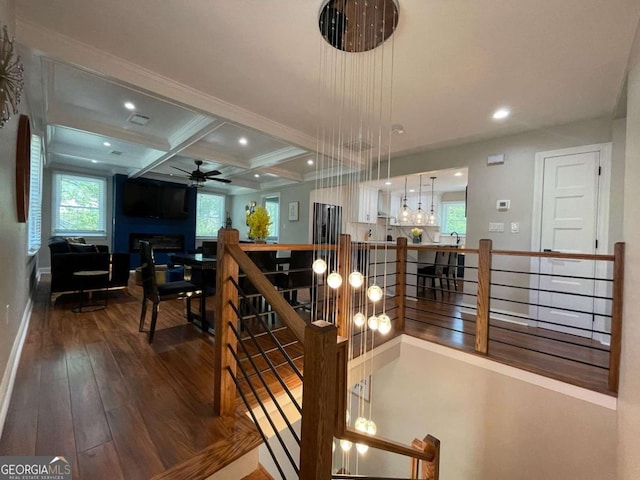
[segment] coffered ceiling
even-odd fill
[[[329,114],[329,93],[318,84],[323,42],[316,25],[322,0],[194,0],[178,2],[111,0],[108,5],[98,0],[16,0],[16,36],[26,69],[27,92],[32,118],[45,135],[48,166],[62,168],[83,169],[187,182],[180,170],[194,170],[194,160],[204,160],[203,171],[218,169],[231,183],[207,182],[207,187],[232,193],[264,189],[332,175],[336,170],[318,172],[307,160],[314,159],[320,118]],[[392,138],[391,155],[395,155],[503,135],[577,120],[613,115],[622,90],[627,62],[640,13],[638,0],[399,0],[400,15],[397,32],[383,48],[394,48],[393,123],[403,125],[405,133]],[[512,117],[498,122],[491,119],[492,112],[503,105],[511,108]],[[356,162],[345,156],[344,171],[359,168]],[[126,101],[135,104],[133,111],[125,108]]]

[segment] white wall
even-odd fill
[[[19,115],[14,115],[0,130],[0,203],[0,244],[2,248],[2,274],[0,280],[0,422],[4,421],[2,408],[8,394],[9,379],[13,365],[12,350],[16,353],[14,347],[25,313],[28,308],[35,279],[35,257],[27,256],[27,223],[18,223],[16,208],[15,168],[17,128]],[[9,25],[9,36],[13,35],[13,2],[0,0],[0,18]],[[27,102],[24,96],[20,107],[21,113],[28,114]]]
[[[608,117],[578,122],[447,148],[413,154],[393,159],[391,165],[391,175],[396,176],[422,171],[429,171],[469,166],[467,226],[467,246],[473,248],[481,238],[493,239],[495,249],[530,250],[532,214],[534,161],[537,152],[612,141],[611,121]],[[488,233],[488,222],[520,222],[520,233]],[[505,164],[486,166],[487,155],[505,153]],[[496,205],[497,199],[511,199],[511,209],[507,212],[497,212]],[[617,169],[613,172],[618,176],[612,182],[620,182],[623,172]],[[618,210],[611,213],[620,217],[623,213]],[[619,156],[613,160],[621,161]]]
[[[441,478],[472,480],[530,480],[615,479],[616,449],[616,414],[615,410],[545,388],[541,386],[415,346],[427,343],[413,339],[412,344],[402,343],[400,358],[375,372],[372,384],[372,418],[377,424],[378,435],[406,444],[427,434],[435,435],[441,442]],[[371,449],[360,461],[360,473],[404,477],[408,471],[409,461],[406,457],[385,455],[381,456]],[[446,351],[447,347],[439,347],[435,350]]]
[[[640,309],[640,241],[640,223],[637,208],[640,203],[640,139],[640,36],[636,36],[632,55],[629,63],[627,115],[626,128],[626,148],[624,182],[624,204],[628,206],[624,214],[624,238],[626,245],[625,279],[622,348],[618,420],[619,430],[618,479],[623,480],[634,480],[640,478],[640,328],[638,316]]]
[[[245,223],[245,207],[252,200],[259,204],[263,195],[280,193],[280,236],[279,243],[306,243],[310,241],[308,234],[309,216],[309,196],[314,183],[305,183],[252,193],[232,196],[227,197],[227,208],[230,212],[234,228],[239,230],[240,238],[247,238],[248,228]],[[288,204],[294,201],[299,201],[299,221],[288,221]]]

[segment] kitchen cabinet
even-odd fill
[[[355,193],[352,205],[357,206],[352,211],[351,220],[359,223],[374,224],[377,222],[378,204],[378,191],[376,188],[360,186]]]

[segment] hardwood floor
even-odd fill
[[[73,459],[74,479],[185,479],[203,478],[262,442],[259,434],[244,413],[246,409],[238,396],[235,420],[215,417],[212,412],[213,382],[213,337],[202,333],[184,320],[182,301],[163,302],[153,345],[147,344],[147,334],[138,332],[141,290],[131,282],[130,295],[122,291],[110,292],[108,308],[98,312],[72,313],[77,297],[61,296],[54,306],[48,302],[49,285],[46,277],[39,285],[0,445],[0,455],[64,455]],[[611,394],[606,388],[608,350],[598,342],[552,331],[491,321],[489,358],[594,390]],[[406,304],[406,334],[473,353],[475,338],[475,318],[461,312],[460,306],[420,299]],[[293,388],[300,385],[300,380],[291,366],[266,334],[251,320],[241,334],[246,338],[249,330],[257,334],[255,341],[245,339],[246,352],[239,347],[240,361],[254,383],[258,397],[266,398],[265,389],[256,372],[256,368],[276,395],[284,390],[263,358],[253,356],[262,348],[287,386]],[[297,369],[304,371],[303,349],[290,331],[276,320],[269,327]],[[238,376],[253,408],[257,402],[238,370]],[[376,346],[394,337],[391,333],[385,337],[377,334],[374,339]],[[363,336],[355,336],[353,350],[358,354]],[[389,304],[386,309],[392,315],[393,305]],[[254,357],[255,368],[247,357]]]
[[[490,325],[488,358],[519,368],[599,392],[611,395],[616,395],[608,389],[608,372],[609,348],[598,341],[545,329],[520,325],[491,319]],[[405,333],[426,340],[475,354],[475,316],[462,312],[457,294],[444,295],[444,302],[422,297],[416,301],[406,301],[406,312]]]
[[[0,445],[0,455],[65,455],[74,461],[74,479],[139,479],[158,478],[185,479],[204,478],[236,457],[256,447],[261,441],[256,429],[239,408],[234,421],[216,417],[212,414],[213,378],[213,337],[203,334],[184,320],[181,301],[163,302],[154,342],[149,346],[146,333],[139,333],[140,288],[132,285],[129,296],[124,292],[110,292],[108,308],[102,311],[76,314],[70,311],[78,300],[72,296],[60,297],[54,307],[48,303],[48,282],[39,285],[29,328]]]

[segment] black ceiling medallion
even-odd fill
[[[17,114],[22,92],[24,87],[24,80],[23,76],[24,70],[19,56],[14,52],[14,39],[9,38],[7,26],[3,25],[3,33],[0,39],[0,128],[2,128],[10,118],[12,114]]]
[[[386,41],[394,32],[398,23],[398,6],[396,0],[328,0],[320,10],[319,27],[322,35],[329,44],[338,49],[348,52],[363,52],[372,50]]]

